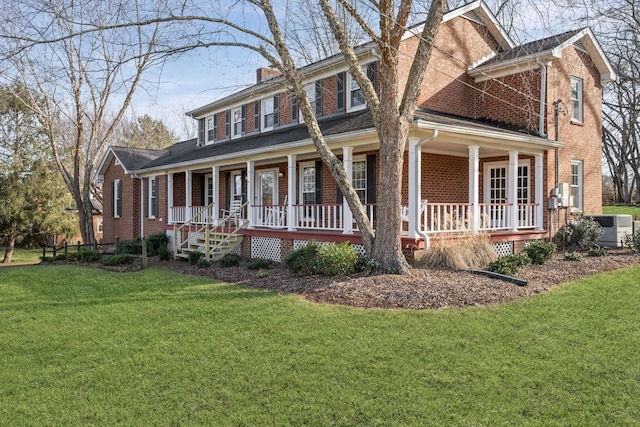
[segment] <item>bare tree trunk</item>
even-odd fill
[[[15,231],[16,224],[14,224],[13,229],[10,233],[7,239],[7,247],[5,248],[4,257],[2,262],[6,264],[10,263],[11,261],[15,246],[17,235]]]

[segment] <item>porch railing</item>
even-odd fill
[[[188,222],[191,218],[191,221],[200,224],[205,224],[209,222],[213,219],[214,202],[210,206],[193,206],[189,207],[185,206],[174,206],[170,208],[171,220],[174,223],[182,224]]]
[[[288,204],[281,205],[255,205],[249,207],[252,226],[283,229],[289,227],[291,221],[294,229],[309,230],[345,231],[343,204],[293,204],[293,218],[288,217]],[[420,228],[427,233],[470,232],[474,226],[474,206],[467,203],[435,203],[430,202],[421,204],[420,215],[418,222]],[[479,214],[478,231],[496,231],[512,229],[511,204],[481,203],[476,207]],[[533,229],[542,218],[536,218],[536,204],[518,204],[515,219],[517,229]],[[211,223],[213,207],[193,206],[191,210],[193,218],[192,222],[198,224]],[[173,223],[180,223],[187,210],[185,206],[172,207]],[[365,209],[374,228],[376,217],[376,204],[366,204]],[[407,208],[402,208],[403,221],[407,222]],[[354,221],[349,230],[358,230]]]

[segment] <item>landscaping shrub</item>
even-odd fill
[[[99,251],[89,250],[87,250],[83,249],[78,252],[78,259],[82,262],[89,263],[99,261],[101,257]]]
[[[272,262],[271,260],[262,258],[256,258],[251,260],[247,263],[247,267],[248,269],[257,270],[267,269],[271,266]]]
[[[201,252],[196,250],[193,250],[188,252],[188,260],[190,265],[196,265],[200,259],[204,258],[204,253]]]
[[[261,269],[261,270],[258,271],[256,275],[256,278],[263,279],[261,278],[266,278],[270,277],[271,273],[270,271]]]
[[[551,259],[557,250],[557,245],[553,243],[540,240],[530,244],[531,245],[526,246],[523,252],[530,258],[532,264],[537,265],[543,265]]]
[[[640,230],[639,230],[634,233],[630,234],[628,233],[624,235],[622,245],[630,248],[634,251],[636,252],[640,251]]]
[[[497,259],[496,253],[490,242],[488,234],[481,234],[477,235],[468,235],[463,238],[447,241],[434,242],[431,248],[423,252],[421,256],[416,258],[416,266],[423,268],[446,268],[454,270],[478,269]]]
[[[583,261],[583,257],[581,253],[577,252],[569,252],[564,255],[564,260],[569,261],[579,261],[577,262]]]
[[[488,264],[485,268],[485,270],[509,276],[515,276],[520,269],[531,263],[531,261],[525,252],[520,254],[513,254],[504,256]]]
[[[310,241],[307,245],[303,246],[298,249],[291,252],[284,258],[284,261],[286,268],[299,275],[313,275],[318,274],[316,262],[319,246],[315,241]]]
[[[360,255],[350,243],[346,242],[336,244],[322,245],[318,251],[318,268],[319,274],[328,276],[337,275],[347,275],[356,272],[357,266],[359,262]]]
[[[162,246],[158,248],[157,254],[160,261],[166,261],[170,259],[172,255],[172,253],[166,246]]]
[[[142,254],[142,241],[140,237],[136,237],[136,238],[125,240],[120,241],[117,246],[117,251],[120,255],[121,253],[128,254],[138,254],[136,255]]]
[[[596,257],[606,256],[607,254],[607,252],[605,248],[601,247],[596,247],[589,249],[588,254],[589,256]]]
[[[198,268],[206,268],[210,266],[211,265],[210,261],[205,258],[206,257],[203,257],[199,258],[195,265]]]
[[[588,249],[595,246],[598,238],[602,235],[604,231],[601,225],[592,218],[583,215],[580,219],[567,225],[561,229],[561,235],[564,243],[571,247],[577,247],[581,249]]]
[[[167,247],[169,240],[168,236],[163,232],[160,232],[151,234],[147,237],[147,254],[150,256],[154,256],[159,255],[161,250],[167,251]]]
[[[356,251],[350,243],[346,242],[335,244],[320,245],[312,241],[306,245],[292,252],[285,257],[284,261],[287,268],[297,274],[302,275],[347,275],[361,270],[366,263],[362,256]]]
[[[240,264],[240,258],[238,255],[234,254],[228,254],[219,260],[219,265],[224,268],[232,267],[237,266]]]
[[[128,254],[120,254],[116,255],[106,256],[101,263],[105,266],[113,266],[130,264],[134,261],[134,257]]]

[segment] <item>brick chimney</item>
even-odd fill
[[[271,68],[261,67],[263,68],[258,68],[256,71],[256,79],[257,83],[261,83],[265,81],[281,75],[282,74],[279,70]]]

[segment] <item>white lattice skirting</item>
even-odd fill
[[[279,262],[282,260],[281,251],[281,239],[277,238],[255,237],[251,237],[251,258],[260,258],[269,259],[273,261]]]
[[[514,245],[513,242],[493,242],[492,245],[498,257],[502,257],[508,255],[513,254]]]

